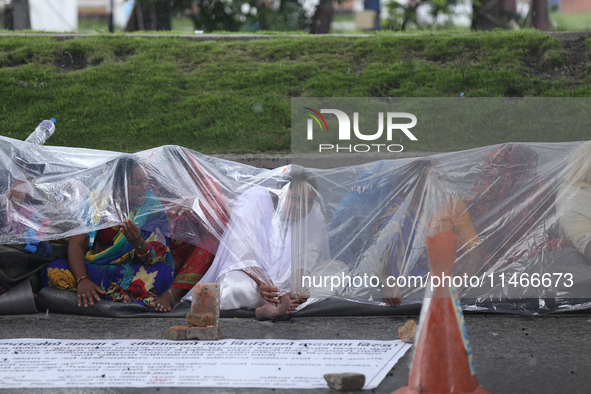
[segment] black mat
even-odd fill
[[[50,288],[43,288],[39,294],[37,301],[37,308],[42,312],[47,310],[51,313],[60,313],[119,318],[148,317],[160,318],[165,317],[175,317],[184,318],[190,310],[190,302],[180,302],[171,312],[156,312],[150,308],[135,304],[127,304],[110,302],[102,300],[89,307],[78,307],[76,293]],[[464,299],[462,303],[466,313],[505,313],[531,315],[539,315],[572,312],[583,313],[591,313],[591,299],[533,299]],[[395,307],[383,306],[340,299],[327,299],[316,302],[295,313],[295,317],[326,317],[349,316],[392,316],[419,315],[422,303],[422,299],[404,299],[402,305]],[[254,318],[254,310],[250,309],[221,310],[221,318]],[[15,312],[7,313],[32,313],[35,311],[23,312],[17,308]],[[23,296],[19,300],[28,298]]]
[[[24,280],[8,291],[0,296],[0,315],[9,314],[26,314],[39,312],[37,310],[30,280]]]
[[[76,293],[52,288],[45,288],[40,291],[37,301],[38,309],[42,312],[47,310],[51,313],[61,313],[120,318],[139,317],[184,317],[190,310],[190,302],[182,302],[177,304],[173,310],[169,312],[161,313],[137,304],[128,304],[109,302],[103,300],[96,302],[94,306],[84,307],[79,307]],[[420,310],[420,300],[405,300],[401,306],[394,308],[370,304],[353,302],[339,299],[326,299],[312,304],[297,312],[295,316],[304,317],[349,316],[370,316],[418,314]],[[254,317],[254,310],[248,309],[238,309],[221,311],[220,317],[227,318],[237,317],[242,318],[249,318]]]
[[[103,300],[97,301],[94,305],[86,307],[83,306],[79,307],[76,293],[52,288],[43,288],[40,292],[37,301],[38,309],[42,312],[49,310],[50,313],[61,313],[85,315],[90,316],[113,317],[119,318],[140,317],[185,317],[190,310],[190,303],[179,303],[171,312],[156,312],[152,309],[135,303],[128,304],[111,302]]]

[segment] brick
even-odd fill
[[[343,373],[339,374],[325,374],[324,377],[328,384],[330,388],[339,391],[349,391],[360,390],[364,386],[365,382],[365,375],[357,373]]]
[[[220,305],[220,293],[219,284],[215,283],[197,283],[192,290],[192,296],[191,313],[195,314],[208,313],[213,313],[215,317],[216,322],[219,321]]]
[[[212,313],[189,313],[185,316],[189,326],[205,327],[210,326],[218,326],[219,319],[216,321],[216,316]]]
[[[404,325],[399,327],[398,330],[399,336],[402,341],[408,343],[413,343],[415,334],[417,327],[417,323],[413,320],[408,320]]]
[[[165,337],[166,339],[175,340],[183,340],[187,339],[186,336],[187,330],[191,327],[187,326],[175,326],[168,328],[165,333]]]
[[[210,327],[189,327],[186,332],[186,339],[209,340],[216,340],[220,339],[222,335],[222,331],[220,327],[216,326]]]

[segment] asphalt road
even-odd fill
[[[496,314],[466,315],[466,322],[474,354],[478,379],[482,387],[492,393],[537,393],[591,393],[591,314],[573,314],[540,317]],[[16,315],[0,316],[0,338],[111,339],[163,339],[164,332],[169,326],[186,324],[184,318],[143,318],[123,319],[103,318],[72,315],[39,313],[31,315]],[[220,325],[224,338],[251,339],[360,339],[386,340],[398,338],[397,328],[411,318],[417,320],[418,316],[397,317],[357,317],[295,318],[285,322],[260,322],[253,319],[221,319]],[[0,389],[0,393],[142,393],[267,393],[293,393],[330,392],[333,390],[287,390],[202,388],[178,389],[170,388],[126,389],[111,388],[107,389]],[[412,348],[399,362],[373,393],[389,393],[406,384],[412,355]]]

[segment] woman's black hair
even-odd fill
[[[115,204],[118,204],[122,213],[128,213],[129,209],[128,200],[129,202],[128,189],[128,184],[134,171],[138,167],[143,168],[137,159],[131,155],[123,155],[118,158],[114,172],[112,196]]]
[[[427,158],[421,158],[413,160],[402,169],[402,173],[398,181],[401,187],[399,194],[405,197],[415,189],[415,192],[422,193],[429,173],[429,170],[438,164],[435,160]]]
[[[310,172],[301,166],[292,164],[291,169],[289,176],[290,182],[291,182],[290,187],[294,187],[299,185],[303,183],[307,183],[311,186],[314,191],[318,192],[318,183],[316,177]]]

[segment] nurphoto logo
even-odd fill
[[[305,113],[311,117],[307,121],[307,140],[314,141],[314,128],[319,129],[322,133],[330,132],[325,117],[321,114],[330,114],[336,116],[338,123],[338,140],[348,142],[357,140],[364,141],[374,141],[382,139],[385,129],[387,143],[336,144],[322,143],[318,145],[318,152],[352,152],[363,153],[373,151],[377,152],[386,151],[394,153],[403,151],[403,146],[399,144],[389,144],[395,136],[399,136],[401,131],[410,141],[418,141],[415,135],[409,130],[417,125],[417,119],[415,115],[405,112],[387,112],[385,117],[383,112],[378,112],[378,128],[377,132],[368,134],[361,132],[359,126],[359,112],[353,112],[353,137],[351,131],[351,121],[349,115],[343,111],[338,109],[320,109],[320,112],[309,107],[302,107],[308,112]],[[386,120],[386,127],[384,127],[384,117]]]

